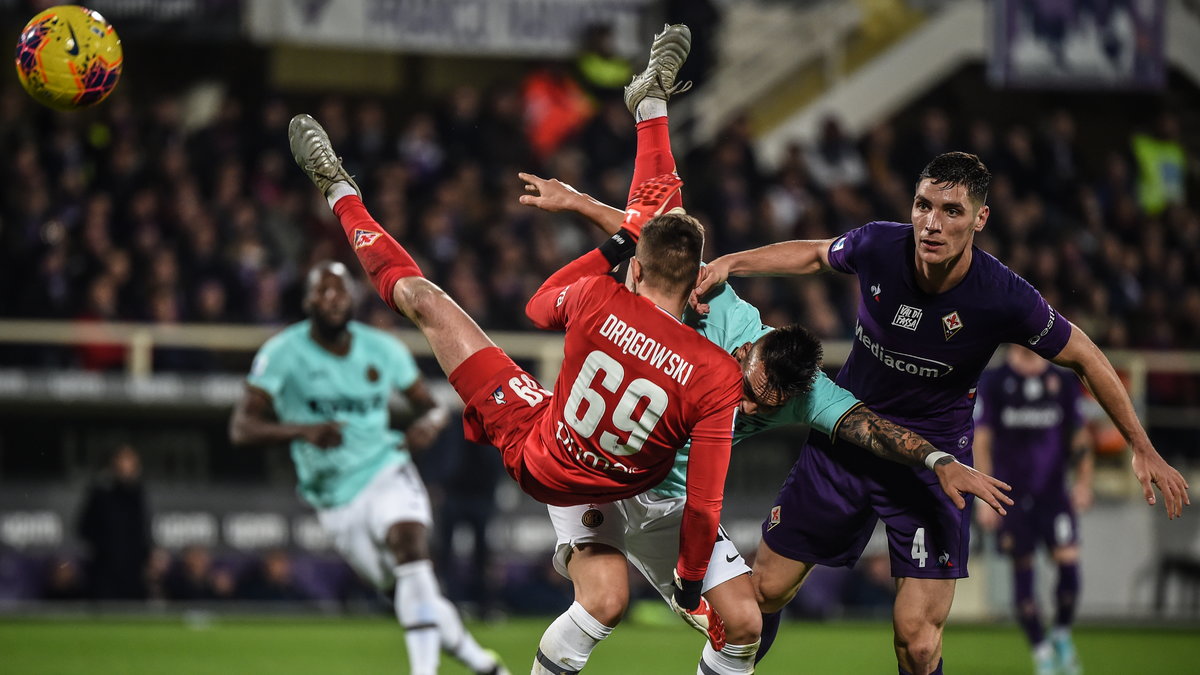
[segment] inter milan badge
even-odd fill
[[[378,381],[380,376],[379,372],[374,365],[368,365],[366,372],[366,377],[368,381],[373,383]]]
[[[497,387],[497,389],[491,394],[496,404],[501,405],[506,403],[505,397],[505,393],[502,387]]]
[[[381,233],[373,231],[361,229],[355,229],[352,244],[354,251],[371,245],[381,236]]]
[[[778,525],[781,521],[781,506],[777,505],[771,509],[768,528],[769,530]]]
[[[588,508],[583,514],[581,518],[581,522],[585,527],[595,529],[604,523],[604,516],[602,512],[595,508]]]
[[[957,312],[956,310],[940,318],[943,327],[945,338],[947,341],[963,328],[963,323]]]

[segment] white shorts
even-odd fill
[[[381,590],[388,590],[395,582],[393,571],[396,561],[386,542],[386,535],[392,525],[402,522],[417,522],[429,529],[433,522],[428,494],[415,466],[411,462],[398,467],[392,466],[380,471],[364,489],[351,501],[341,506],[317,511],[319,522],[331,536],[335,548],[362,578]]]
[[[574,546],[590,543],[604,544],[620,550],[666,600],[672,593],[674,571],[679,555],[679,536],[686,497],[667,497],[648,492],[614,503],[548,508],[557,537],[554,564],[557,571],[568,579],[567,564]],[[705,592],[750,570],[732,542],[720,527],[702,588]]]

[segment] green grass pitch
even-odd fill
[[[208,620],[140,619],[106,616],[90,619],[0,619],[0,671],[6,675],[51,674],[123,675],[276,673],[283,675],[342,673],[406,673],[403,639],[397,625],[383,618],[251,618],[217,617]],[[770,656],[757,671],[761,674],[896,673],[888,623],[838,623],[786,623]],[[1200,673],[1200,632],[1195,629],[1104,628],[1078,627],[1076,637],[1087,675],[1146,673],[1164,675]],[[626,623],[596,651],[585,672],[593,674],[694,673],[701,644],[699,636],[681,626]],[[1012,626],[952,626],[947,631],[945,653],[947,672],[975,675],[1005,675],[1031,673],[1029,656],[1021,634]],[[514,674],[527,672],[538,640],[550,617],[470,626],[481,643],[500,651]],[[459,675],[469,672],[444,658],[441,673]]]

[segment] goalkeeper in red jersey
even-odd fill
[[[465,403],[464,422],[468,439],[496,446],[507,471],[527,493],[543,503],[560,506],[608,503],[638,494],[660,484],[672,468],[677,450],[691,441],[691,458],[686,478],[687,501],[682,523],[673,607],[690,624],[720,641],[720,620],[700,595],[718,525],[735,415],[743,391],[739,365],[730,356],[680,321],[699,271],[704,234],[702,225],[691,216],[664,212],[679,204],[680,179],[671,173],[647,181],[632,194],[622,230],[602,246],[573,261],[547,279],[528,303],[526,314],[542,329],[566,329],[564,360],[553,395],[513,362],[444,291],[426,279],[409,254],[366,211],[358,188],[337,157],[325,132],[312,117],[298,114],[288,128],[293,157],[327,199],[374,288],[391,308],[409,318],[425,336],[442,368]],[[592,613],[599,609],[577,601],[572,618],[600,633],[612,629]],[[635,250],[626,286],[606,274]],[[566,673],[576,669],[541,663]],[[595,605],[603,605],[602,593],[595,595]]]

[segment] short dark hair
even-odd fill
[[[704,227],[695,217],[681,213],[666,213],[653,218],[643,226],[636,250],[636,257],[642,267],[648,283],[664,290],[678,290],[686,287],[690,290],[697,280],[704,243]]]
[[[942,153],[928,163],[919,175],[918,184],[925,179],[930,179],[933,184],[951,188],[961,184],[966,187],[968,195],[977,206],[982,206],[986,201],[991,178],[991,173],[977,155],[958,151]]]
[[[823,348],[819,339],[802,325],[794,324],[773,330],[759,339],[758,356],[762,361],[766,375],[766,385],[789,398],[805,394],[811,390],[814,378],[823,358]]]

